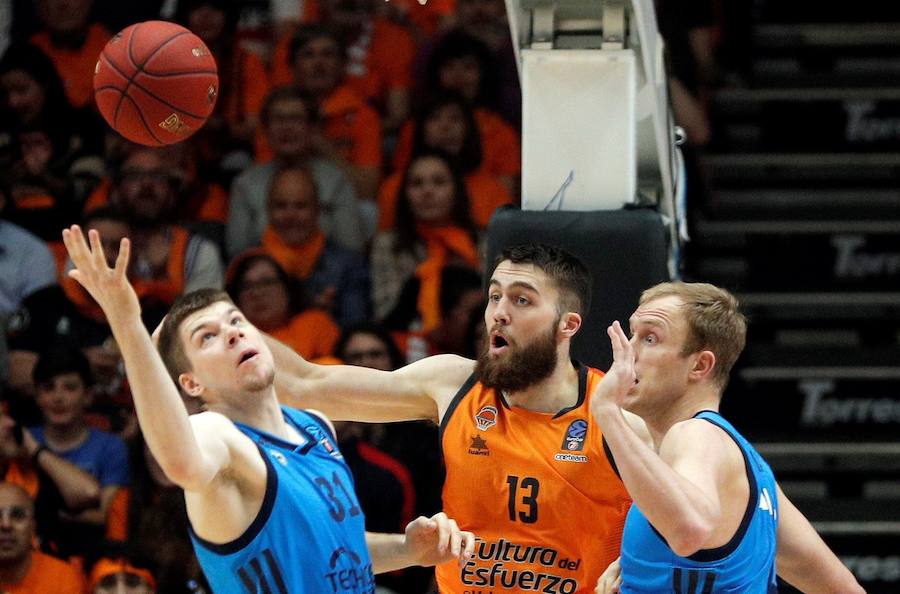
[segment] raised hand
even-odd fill
[[[611,341],[614,362],[595,391],[599,401],[611,403],[621,406],[625,397],[636,382],[634,349],[618,321],[614,321],[607,331]]]
[[[140,317],[140,307],[136,293],[127,278],[126,273],[130,252],[130,241],[126,238],[122,239],[114,268],[110,268],[105,257],[99,234],[96,230],[90,230],[88,234],[89,246],[78,224],[63,230],[63,240],[69,255],[75,266],[68,274],[86,289],[104,311],[110,323],[116,318],[126,319],[131,316]]]
[[[417,565],[426,566],[433,566],[456,558],[461,568],[474,555],[475,536],[470,532],[460,530],[456,522],[441,511],[430,518],[420,516],[408,524],[405,531],[405,544],[409,556]]]

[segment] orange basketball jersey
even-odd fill
[[[441,441],[447,472],[443,493],[444,511],[464,529],[476,533],[475,557],[461,571],[456,561],[441,564],[435,572],[441,593],[478,594],[545,592],[565,594],[593,592],[598,577],[619,554],[624,519],[631,501],[614,467],[599,428],[590,414],[590,394],[604,375],[596,369],[579,366],[579,402],[554,414],[509,407],[502,395],[476,381],[474,374],[460,389],[441,422]]]

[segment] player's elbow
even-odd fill
[[[205,483],[204,474],[196,463],[185,459],[176,458],[164,461],[159,461],[160,466],[167,478],[175,484],[187,491],[194,491],[199,490],[200,485]]]
[[[706,547],[713,533],[714,527],[714,522],[699,519],[683,522],[675,529],[671,538],[667,538],[668,543],[673,552],[678,555],[684,557],[688,557]]]

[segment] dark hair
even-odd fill
[[[251,267],[261,261],[271,264],[276,271],[276,275],[288,293],[289,301],[288,305],[290,312],[294,315],[306,309],[307,305],[303,283],[298,279],[289,275],[279,263],[268,254],[257,248],[252,248],[234,257],[227,268],[225,290],[233,302],[237,303],[244,284],[244,276]]]
[[[509,261],[515,264],[532,264],[546,274],[554,283],[560,294],[559,313],[575,312],[583,315],[590,310],[592,286],[592,277],[589,269],[579,258],[561,248],[541,243],[530,243],[511,246],[503,249],[494,261],[494,270],[502,261]]]
[[[452,156],[462,172],[467,174],[477,170],[481,165],[483,158],[482,141],[472,107],[461,95],[452,91],[441,91],[438,95],[428,98],[420,107],[415,118],[415,130],[413,140],[413,154],[416,155],[435,148],[428,145],[425,138],[425,123],[438,111],[449,106],[456,106],[461,110],[466,127],[466,134],[459,154]]]
[[[342,39],[332,27],[318,23],[310,23],[301,25],[297,28],[291,39],[289,52],[287,58],[289,66],[292,66],[296,60],[297,53],[303,49],[308,44],[315,40],[322,38],[327,38],[335,42],[338,47],[340,56],[342,60],[346,60],[346,48]]]
[[[442,316],[446,316],[451,310],[457,306],[462,296],[471,290],[482,290],[482,278],[479,272],[470,267],[456,264],[451,264],[444,267],[441,272],[440,291],[439,299]]]
[[[85,387],[90,388],[94,382],[89,363],[86,357],[76,348],[57,346],[40,354],[32,372],[32,378],[35,385],[39,385],[51,382],[54,378],[64,374],[77,373],[80,377]]]
[[[179,23],[187,28],[190,13],[200,7],[209,6],[222,12],[225,16],[225,25],[223,31],[223,49],[230,45],[227,41],[237,28],[240,15],[240,7],[235,0],[179,0],[174,17],[175,22]]]
[[[180,296],[174,302],[165,318],[159,336],[157,348],[168,371],[175,384],[179,385],[178,379],[181,374],[192,369],[190,362],[184,350],[184,345],[179,333],[180,327],[184,320],[194,313],[219,302],[233,303],[228,294],[222,290],[210,288],[197,290]]]
[[[310,124],[317,122],[319,118],[319,114],[318,105],[314,98],[299,87],[295,85],[280,85],[271,89],[264,101],[260,111],[260,120],[263,126],[268,126],[271,110],[274,104],[281,101],[296,100],[303,102],[307,112],[307,119]]]
[[[449,32],[441,38],[429,57],[426,68],[427,88],[433,91],[440,90],[450,90],[442,87],[440,81],[440,71],[450,61],[471,57],[478,62],[481,74],[478,92],[474,100],[474,105],[485,106],[493,105],[496,100],[497,92],[497,77],[492,75],[497,71],[496,60],[487,46],[479,39],[461,30],[457,29]]]
[[[395,252],[409,251],[414,252],[418,239],[415,218],[407,196],[407,187],[412,167],[417,161],[427,158],[435,158],[444,162],[450,171],[454,186],[454,201],[450,215],[453,224],[465,230],[469,231],[474,240],[475,232],[475,227],[470,214],[470,201],[462,174],[456,166],[454,160],[444,152],[437,149],[428,149],[415,155],[407,166],[397,196],[394,230],[397,237],[393,247]]]
[[[405,361],[404,357],[393,338],[386,328],[380,325],[369,322],[362,322],[347,327],[342,331],[338,340],[335,345],[334,352],[338,358],[345,359],[345,349],[351,338],[359,334],[365,334],[373,336],[380,340],[386,347],[392,369],[396,369],[404,365]]]
[[[47,119],[52,126],[62,126],[68,131],[74,122],[69,121],[73,109],[66,96],[63,82],[51,59],[37,47],[26,43],[19,43],[9,47],[0,60],[0,76],[15,70],[21,70],[27,72],[42,88],[45,96],[44,104],[37,119]]]

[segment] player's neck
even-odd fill
[[[655,443],[658,447],[662,439],[672,426],[678,423],[692,418],[698,413],[705,410],[718,411],[720,402],[720,392],[713,386],[706,385],[693,387],[682,396],[673,401],[661,402],[659,408],[649,414],[642,416]]]
[[[261,393],[249,395],[237,402],[221,401],[210,406],[209,410],[220,413],[232,420],[276,436],[286,439],[290,439],[282,411],[276,397],[274,388],[270,387]]]
[[[577,402],[579,395],[579,386],[578,371],[568,357],[559,357],[553,372],[545,379],[523,390],[512,392],[504,392],[505,401],[512,407],[518,407],[537,412],[554,413],[572,406]]]

